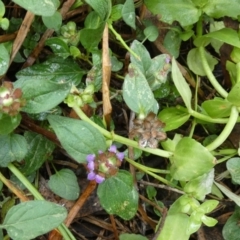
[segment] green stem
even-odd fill
[[[180,188],[174,184],[170,182],[164,178],[161,177],[148,170],[147,169],[145,166],[134,161],[133,160],[126,157],[124,159],[132,165],[138,169],[144,172],[149,175],[150,175],[156,179],[169,186],[179,189],[182,189]]]
[[[9,170],[13,173],[32,194],[35,198],[35,199],[40,200],[45,200],[43,197],[37,190],[28,180],[12,163],[9,163],[8,166]],[[75,238],[66,226],[62,223],[58,228],[59,231],[62,235],[65,240],[76,240]]]
[[[203,36],[202,35],[203,30],[202,21],[202,17],[201,15],[197,23],[196,28],[196,33],[197,37]]]
[[[199,47],[200,56],[202,63],[202,65],[207,76],[209,80],[215,89],[222,97],[226,98],[228,94],[222,87],[218,82],[213,74],[211,69],[210,68],[205,55],[205,50],[203,46]]]
[[[224,128],[220,135],[210,144],[206,147],[209,151],[213,151],[214,150],[218,147],[227,139],[229,135],[232,131],[237,121],[239,114],[237,109],[234,105],[231,110],[230,116],[227,123]]]
[[[237,74],[236,79],[236,83],[240,82],[240,63],[239,61],[236,65]]]
[[[104,129],[95,123],[85,115],[81,109],[77,106],[74,106],[73,108],[74,110],[81,119],[89,123],[97,129],[107,138],[112,140],[138,149],[160,156],[167,158],[168,158],[173,154],[170,152],[159,149],[143,148],[138,146],[138,143],[134,141],[124,137],[118,135],[110,132],[105,129]]]
[[[140,60],[140,57],[133,51],[132,51],[122,38],[121,35],[116,32],[111,23],[108,23],[108,26],[109,28],[115,36],[117,40],[119,40],[124,47],[135,57],[139,60]]]

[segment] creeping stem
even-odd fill
[[[214,76],[210,68],[205,55],[205,50],[203,46],[199,47],[199,50],[202,64],[206,74],[209,80],[217,92],[224,98],[226,98],[228,94],[222,87],[218,82]]]
[[[231,113],[227,123],[225,126],[223,130],[217,138],[211,143],[206,147],[209,151],[213,151],[214,150],[222,144],[227,138],[233,129],[237,121],[239,114],[236,106],[233,106],[231,110]]]
[[[107,138],[120,143],[136,148],[140,149],[146,152],[147,152],[160,156],[168,158],[173,154],[170,152],[159,149],[143,148],[139,147],[137,142],[121,136],[114,134],[111,133],[105,129],[104,129],[95,123],[85,115],[81,109],[77,106],[73,106],[73,108],[74,110],[81,119],[89,123],[97,129]]]

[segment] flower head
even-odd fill
[[[100,150],[99,150],[97,155],[93,154],[89,154],[86,158],[87,162],[88,176],[87,175],[88,180],[94,180],[98,183],[102,183],[105,179],[114,175],[117,173],[120,166],[124,157],[124,153],[123,152],[119,152],[117,151],[117,147],[115,145],[111,145],[108,150],[104,152]]]

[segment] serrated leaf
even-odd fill
[[[210,0],[212,1],[207,1],[206,5],[205,3],[202,9],[207,15],[214,18],[218,18],[228,16],[228,17],[237,18],[239,14],[240,10],[239,0],[232,0],[229,2],[224,1],[226,0]]]
[[[240,97],[239,93],[240,89],[240,82],[237,82],[233,87],[229,93],[227,97],[227,100],[236,106],[238,106],[239,108],[240,104]]]
[[[26,141],[24,137],[22,135],[14,134],[10,134],[8,135],[0,135],[0,166],[3,167],[7,167],[8,163],[15,161],[22,161],[25,156],[26,155],[28,146]]]
[[[150,55],[148,51],[143,44],[136,40],[134,40],[131,45],[131,49],[139,56],[140,56],[140,59],[138,59],[132,55],[130,55],[130,59],[132,64],[136,65],[142,72],[145,76],[146,71],[150,68],[151,64],[151,59]]]
[[[161,111],[158,116],[160,120],[164,122],[166,124],[164,128],[165,131],[170,131],[176,129],[182,125],[186,122],[187,122],[190,116],[191,115],[186,112],[181,111],[174,107],[169,107],[171,108],[166,108]]]
[[[122,17],[125,23],[134,29],[136,29],[135,20],[135,8],[133,0],[126,0],[124,4],[123,3],[122,12]]]
[[[201,14],[201,10],[196,7],[195,6],[191,1],[187,0],[167,0],[169,1],[163,0],[144,0],[144,3],[149,10],[154,14],[159,14],[157,15],[161,16],[161,21],[171,24],[174,22],[172,21],[177,21],[183,26],[187,26],[193,24],[197,22]]]
[[[207,172],[208,172],[214,167],[215,163],[215,157],[204,147],[200,143],[193,139],[187,137],[183,137],[178,143],[176,147],[172,157],[170,158],[171,162],[170,172],[173,178],[177,180],[184,181],[188,181],[202,175]]]
[[[0,44],[0,53],[1,51],[0,60],[0,76],[4,75],[6,73],[9,66],[10,57],[9,53],[4,44]]]
[[[138,208],[138,193],[133,185],[133,181],[132,176],[128,171],[120,170],[117,175],[107,179],[102,183],[98,187],[97,193],[101,204],[104,209],[110,214],[115,214],[125,220],[128,220],[134,217]]]
[[[147,114],[153,106],[155,102],[155,100],[153,94],[145,77],[138,67],[135,65],[131,63],[129,66],[129,73],[126,75],[123,86],[123,97],[126,103],[131,110],[137,113],[140,113]]]
[[[53,30],[58,31],[60,29],[62,22],[62,16],[60,12],[56,11],[53,15],[49,16],[43,16],[42,19],[45,26],[49,29],[55,29]]]
[[[41,200],[36,200],[34,201],[30,201],[21,203],[11,208],[8,212],[6,216],[2,225],[7,231],[10,237],[14,240],[20,240],[33,239],[38,236],[44,234],[57,227],[63,222],[67,215],[67,210],[63,207],[57,204]]]
[[[220,98],[216,97],[215,98],[211,100],[207,100],[203,102],[202,106],[204,110],[205,110],[207,114],[213,118],[218,118],[227,117],[230,115],[232,106],[232,103],[231,103],[225,99]]]
[[[24,136],[28,144],[28,151],[24,159],[24,163],[20,168],[21,172],[25,174],[23,175],[28,175],[32,173],[41,167],[44,162],[51,156],[53,150],[54,150],[55,146],[54,144],[42,135],[32,132],[25,131]]]
[[[32,1],[26,0],[13,0],[13,2],[14,2],[23,8],[35,14],[35,15],[46,16],[51,16],[54,14],[58,7],[60,3],[59,4],[59,0],[30,0]]]
[[[21,115],[22,114],[15,115],[17,116],[12,117],[6,114],[0,114],[0,134],[2,134],[2,135],[11,133],[14,129],[18,127],[20,123],[22,118]]]
[[[80,192],[80,188],[78,183],[77,178],[73,171],[72,171],[69,169],[62,169],[50,177],[50,180],[48,181],[48,185],[51,190],[52,191],[59,196],[65,199],[70,200],[76,200],[79,196]]]
[[[16,76],[19,78],[29,79],[29,78],[33,80],[42,79],[46,80],[47,79],[53,81],[51,82],[60,83],[67,83],[77,85],[80,83],[83,76],[86,73],[85,70],[81,69],[78,64],[74,60],[70,58],[64,59],[60,57],[55,56],[42,63],[33,65],[33,66],[24,69],[18,72]]]
[[[172,62],[172,78],[175,85],[185,104],[189,111],[191,108],[191,102],[192,94],[190,88],[183,77],[181,72],[178,67],[177,64],[176,60],[173,57]]]
[[[232,179],[234,183],[240,184],[240,159],[239,157],[235,157],[233,158],[232,158],[227,161],[226,166],[227,168],[230,173]]]
[[[63,58],[68,58],[66,57],[70,56],[70,51],[68,46],[66,42],[64,42],[61,38],[57,37],[54,37],[50,38],[45,41],[45,45],[50,47],[54,53],[58,56],[62,57]]]
[[[23,98],[26,99],[27,104],[23,107],[22,111],[24,111],[28,113],[38,113],[47,111],[55,107],[63,101],[66,97],[70,91],[71,87],[72,86],[68,83],[56,83],[46,79],[39,79],[19,78],[15,83],[15,87],[18,87],[22,89],[23,94]]]
[[[194,48],[190,50],[187,56],[187,63],[191,71],[192,71],[196,74],[202,76],[206,76],[206,73],[203,67],[202,62],[200,56],[199,50],[198,48]],[[214,67],[218,62],[212,55],[205,51],[205,56],[207,60],[209,66],[212,71],[213,71]]]
[[[89,154],[97,154],[99,150],[103,151],[107,149],[105,140],[102,134],[95,128],[90,124],[86,122],[80,120],[72,119],[65,117],[52,115],[48,115],[48,120],[50,123],[63,147],[68,153],[72,157],[79,163],[86,163],[86,156]]]

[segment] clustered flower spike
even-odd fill
[[[87,179],[90,180],[94,180],[98,183],[102,183],[105,179],[114,175],[117,174],[118,170],[121,165],[122,161],[124,157],[124,153],[122,152],[118,152],[117,150],[117,146],[113,145],[109,147],[109,149],[105,152],[104,152],[100,150],[97,155],[93,154],[90,154],[86,156],[88,173]]]
[[[9,115],[10,116],[16,116],[25,103],[23,99],[22,98],[22,92],[20,88],[16,88],[16,89],[13,88],[13,84],[11,82],[5,81],[0,88],[0,112],[2,112]]]

